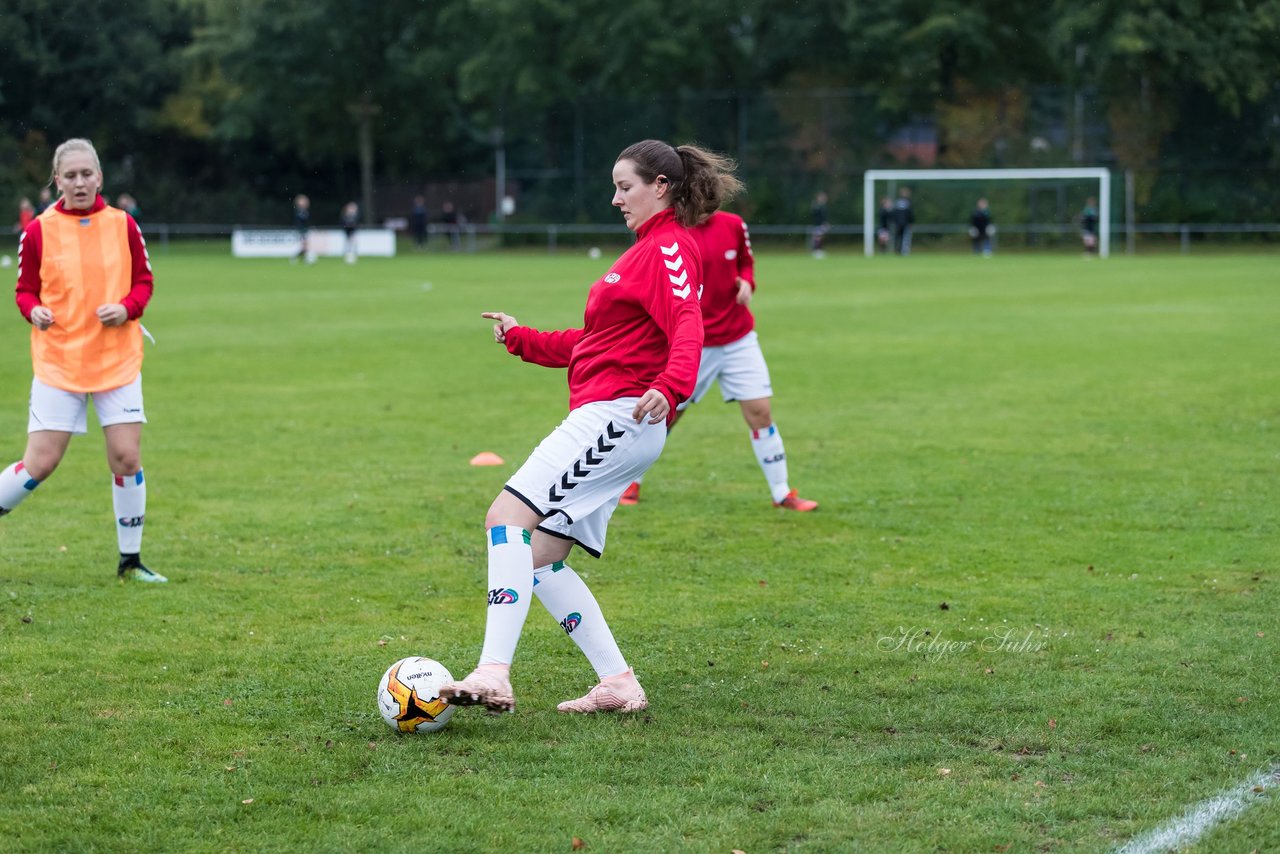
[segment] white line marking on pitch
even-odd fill
[[[1214,825],[1234,819],[1261,800],[1262,790],[1280,788],[1280,765],[1260,773],[1244,783],[1192,807],[1176,818],[1129,842],[1117,850],[1117,854],[1153,854],[1177,849],[1192,843]]]

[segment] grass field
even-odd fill
[[[595,676],[557,625],[534,605],[514,669],[517,713],[494,718],[465,708],[437,735],[401,737],[382,724],[372,696],[379,675],[397,657],[428,654],[463,675],[480,651],[485,593],[484,511],[507,476],[565,413],[564,373],[522,364],[493,343],[481,310],[503,310],[544,329],[578,324],[587,286],[604,268],[581,254],[424,255],[307,267],[176,250],[158,256],[146,368],[148,519],[144,555],[170,585],[119,585],[101,431],[77,439],[59,471],[0,526],[0,848],[9,851],[570,851],[577,838],[589,852],[1094,851],[1116,847],[1280,762],[1280,639],[1277,546],[1280,480],[1280,283],[1276,256],[1087,260],[1076,257],[762,258],[756,311],[793,483],[823,506],[807,516],[773,510],[736,408],[706,401],[683,421],[646,481],[643,504],[615,514],[604,559],[575,555],[651,697],[649,713],[628,718],[559,716],[554,703],[586,691]],[[22,454],[30,373],[25,322],[12,310],[0,322],[0,466]],[[1240,820],[1213,829],[1194,850],[1233,852],[1280,849],[1280,806],[1272,786]],[[471,468],[467,459],[485,449],[506,457],[507,467]]]

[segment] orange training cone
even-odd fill
[[[503,458],[492,452],[485,451],[478,454],[470,459],[470,464],[474,466],[496,466],[505,464]]]

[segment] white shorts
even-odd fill
[[[90,393],[71,392],[53,387],[33,378],[29,410],[29,432],[52,431],[82,434],[87,433],[87,401],[91,396],[99,422],[102,427],[125,423],[146,423],[143,405],[142,381],[140,373],[131,383],[114,389]]]
[[[636,423],[632,415],[639,397],[590,403],[573,410],[563,422],[537,446],[519,470],[508,481],[504,487],[545,519],[537,530],[576,543],[593,556],[600,557],[604,548],[608,523],[623,490],[656,461],[667,439],[666,424]]]
[[[757,333],[753,330],[745,336],[727,345],[703,348],[697,381],[693,394],[680,408],[699,402],[709,390],[712,384],[718,380],[724,402],[762,399],[772,397],[772,389],[768,369],[759,345]]]

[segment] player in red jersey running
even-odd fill
[[[568,371],[570,414],[536,449],[493,501],[485,520],[488,555],[488,604],[484,644],[478,667],[467,678],[442,686],[441,697],[453,705],[482,705],[493,711],[513,711],[515,702],[508,671],[534,594],[571,637],[595,669],[600,682],[585,696],[559,704],[560,712],[635,712],[647,707],[646,695],[623,656],[589,588],[564,561],[575,543],[597,558],[603,550],[608,522],[625,487],[658,459],[674,409],[694,391],[704,336],[698,297],[703,282],[698,245],[687,228],[708,216],[741,187],[731,161],[696,147],[646,139],[623,150],[613,168],[614,202],[638,239],[589,290],[582,328],[545,332],[522,325],[504,312],[487,312],[496,341],[523,360]]]
[[[754,319],[748,307],[755,290],[754,263],[748,227],[741,217],[722,211],[712,214],[692,230],[702,253],[705,288],[701,301],[705,328],[705,341],[696,387],[690,398],[672,417],[672,427],[690,404],[698,402],[718,379],[724,401],[738,401],[751,434],[751,447],[767,480],[774,506],[804,513],[818,508],[817,502],[800,497],[789,485],[785,451],[771,412],[770,399],[772,392],[770,377],[754,328]],[[635,480],[622,495],[620,504],[638,504],[641,479]]]

